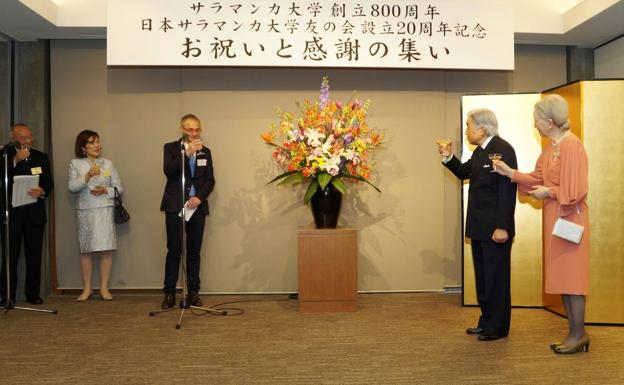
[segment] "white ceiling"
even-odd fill
[[[514,13],[515,42],[519,44],[541,44],[568,45],[592,48],[624,34],[624,0],[497,0],[511,2]],[[106,39],[107,0],[0,0],[0,37],[24,41],[40,39]]]

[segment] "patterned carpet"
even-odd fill
[[[159,308],[161,296],[117,294],[113,302],[93,299],[86,303],[76,303],[73,296],[50,297],[42,307],[57,309],[60,314],[52,315],[14,310],[0,316],[0,384],[532,384],[624,384],[624,327],[590,326],[591,346],[589,352],[566,356],[554,355],[547,345],[563,336],[567,323],[565,319],[540,309],[513,309],[509,338],[490,342],[480,342],[464,333],[466,327],[474,325],[478,315],[478,308],[460,306],[460,296],[456,294],[424,293],[394,294],[360,294],[358,313],[300,314],[296,302],[277,295],[245,296],[202,296],[206,306],[226,301],[253,300],[227,306],[243,309],[245,314],[234,316],[196,316],[186,311],[180,331],[175,329],[180,309],[152,317],[148,313]]]

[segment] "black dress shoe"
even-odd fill
[[[161,309],[167,309],[172,308],[175,304],[176,300],[175,299],[175,294],[172,294],[166,293],[163,300],[161,304]]]
[[[499,339],[505,337],[494,333],[488,332],[484,332],[481,334],[477,336],[479,337],[477,337],[479,341],[491,341]]]
[[[38,305],[43,304],[44,301],[38,296],[36,297],[27,299],[26,302],[34,305]]]
[[[203,303],[200,298],[198,294],[199,293],[195,293],[189,292],[188,297],[188,304],[191,306],[202,307],[203,305]]]
[[[466,333],[470,335],[480,335],[484,333],[484,331],[482,328],[476,327],[471,327],[467,329],[466,328]]]

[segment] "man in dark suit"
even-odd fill
[[[510,258],[512,241],[515,234],[514,215],[516,200],[516,185],[506,178],[492,171],[492,162],[489,158],[498,153],[507,164],[517,165],[515,151],[510,144],[498,136],[498,123],[494,113],[486,109],[479,109],[468,112],[466,136],[470,144],[477,146],[470,159],[462,164],[458,158],[452,155],[451,145],[438,145],[445,166],[460,180],[470,179],[465,234],[471,241],[475,274],[477,298],[481,310],[481,314],[477,326],[468,328],[466,332],[471,335],[477,335],[480,341],[489,341],[508,336],[511,315],[510,274]]]
[[[214,188],[215,182],[211,154],[209,149],[204,146],[200,138],[201,130],[200,120],[194,114],[187,114],[181,118],[180,130],[183,138],[164,145],[164,170],[167,180],[160,209],[165,212],[166,220],[167,246],[168,251],[166,257],[164,285],[164,299],[161,305],[162,310],[175,306],[175,292],[181,255],[181,236],[182,219],[179,215],[183,207],[181,158],[184,151],[184,173],[185,177],[184,196],[184,205],[186,211],[195,210],[185,226],[186,232],[186,254],[188,297],[188,303],[192,306],[204,306],[199,296],[200,282],[199,276],[200,264],[200,254],[205,224],[205,216],[209,214],[207,198]]]
[[[0,284],[1,304],[4,306],[9,298],[14,303],[16,298],[18,258],[20,254],[22,239],[24,243],[24,251],[26,262],[25,291],[27,303],[38,305],[43,303],[40,293],[41,269],[41,258],[45,225],[47,221],[45,203],[45,198],[52,192],[53,185],[48,157],[45,153],[32,149],[33,137],[31,130],[23,123],[13,125],[11,133],[13,143],[3,149],[0,161],[0,174],[4,183],[5,167],[4,157],[6,153],[8,168],[9,236],[9,260],[10,298],[7,297],[5,232],[5,216],[6,204],[4,187],[1,194],[2,216],[2,233],[3,259],[0,275]],[[38,185],[29,189],[26,194],[37,200],[33,203],[16,207],[12,206],[12,193],[14,177],[21,175],[39,175]]]

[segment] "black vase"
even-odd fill
[[[314,194],[311,198],[311,206],[314,218],[315,224],[317,228],[336,228],[342,199],[342,193],[335,188],[330,182],[323,190],[319,186]]]

